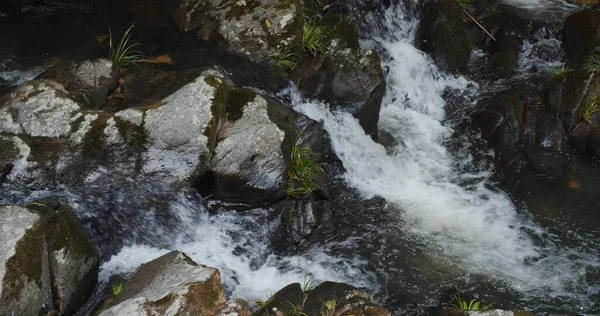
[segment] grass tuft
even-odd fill
[[[298,138],[292,146],[290,167],[288,173],[288,185],[287,194],[293,197],[300,198],[303,196],[312,196],[313,192],[321,188],[318,184],[320,174],[324,173],[321,163],[320,164],[318,155],[314,152],[308,146],[299,144]]]
[[[323,306],[325,308],[320,311],[321,316],[331,316],[335,315],[335,310],[337,303],[335,299],[332,299],[325,302],[323,302]]]
[[[586,102],[584,109],[580,116],[581,119],[589,124],[592,124],[590,120],[591,115],[597,112],[600,112],[600,98],[596,97],[598,98],[591,99]]]
[[[318,284],[311,278],[307,278],[307,273],[305,272],[303,281],[302,290],[306,295],[308,293],[315,289]]]
[[[122,282],[120,283],[116,283],[111,285],[111,289],[113,294],[115,295],[119,295],[122,291],[124,287],[124,283]]]
[[[139,60],[145,58],[145,55],[140,51],[135,49],[142,45],[139,43],[135,43],[129,44],[131,36],[131,31],[136,24],[132,24],[126,31],[121,38],[117,45],[113,40],[113,35],[109,26],[109,58],[113,63],[115,65],[122,65],[135,64]]]
[[[572,70],[568,68],[564,65],[560,66],[562,67],[557,68],[554,72],[553,76],[553,80],[558,80],[560,79],[565,80],[566,78],[566,73]]]
[[[298,54],[294,52],[290,52],[290,48],[286,46],[286,48],[281,49],[276,52],[269,55],[272,58],[281,66],[285,69],[288,70],[294,70],[296,67],[297,62],[295,60],[297,59],[298,55]]]
[[[584,65],[584,68],[588,70],[593,70],[600,69],[600,54],[594,54],[588,58],[588,62]]]
[[[458,289],[457,287],[457,294],[453,295],[455,299],[456,303],[451,305],[460,310],[482,311],[484,311],[489,309],[496,303],[492,303],[484,306],[481,306],[481,302],[475,299],[473,299],[468,302],[462,299],[462,298]]]
[[[323,44],[323,36],[321,27],[314,22],[310,19],[305,19],[303,29],[303,49],[305,53],[310,53],[315,57],[318,52],[324,52],[325,48]]]
[[[288,311],[290,316],[309,316],[304,312],[302,312],[302,307],[294,305],[294,304],[290,302],[286,302],[288,303]]]

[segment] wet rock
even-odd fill
[[[227,302],[227,306],[223,309],[216,315],[220,316],[251,316],[252,314],[248,303],[241,299],[237,299]]]
[[[219,37],[229,51],[235,54],[245,56],[254,62],[263,62],[271,60],[269,55],[289,46],[299,46],[302,39],[302,10],[299,2],[295,0],[275,1],[276,0],[258,1],[253,0],[241,1],[184,0],[173,16],[180,30],[185,31],[191,31],[203,26],[199,33],[200,37],[210,38]]]
[[[173,251],[139,267],[125,285],[122,291],[113,302],[113,306],[102,312],[100,316],[121,315],[217,315],[222,312],[226,314],[227,308],[237,308],[227,304],[223,287],[221,283],[220,274],[218,270],[197,264],[182,252]],[[245,310],[242,305],[239,310]]]
[[[92,61],[86,61],[78,63],[68,63],[52,67],[36,78],[51,80],[60,84],[69,92],[68,97],[87,108],[94,109],[100,109],[106,104],[108,96],[117,88],[119,77],[119,67],[112,64],[111,60],[100,59]]]
[[[523,171],[538,173],[543,173],[554,176],[560,176],[562,172],[561,168],[567,158],[569,148],[566,141],[564,128],[562,123],[548,108],[540,95],[540,91],[535,86],[521,85],[510,90],[497,93],[491,98],[482,100],[480,104],[484,105],[485,109],[475,114],[475,121],[480,128],[482,137],[495,152],[495,157],[502,169],[513,175],[519,174]]]
[[[2,240],[7,241],[2,252],[0,275],[2,279],[2,288],[0,292],[0,314],[33,315],[54,311],[63,314],[72,314],[83,305],[93,290],[96,283],[100,260],[98,253],[72,209],[55,201],[48,200],[29,204],[30,209],[13,206],[0,206],[0,221],[2,221]]]
[[[268,115],[268,102],[258,94],[253,100],[243,106],[241,116],[222,131],[221,139],[216,146],[211,169],[214,175],[217,189],[214,193],[216,197],[229,200],[243,201],[249,203],[257,203],[267,200],[277,200],[285,197],[285,187],[287,166],[284,159],[281,145],[286,134],[274,123],[270,119]]]
[[[600,52],[598,48],[600,45],[600,11],[596,9],[588,9],[571,14],[566,20],[564,28],[564,45],[567,57],[567,65],[573,69],[579,69],[585,65],[591,56]]]
[[[31,81],[23,85],[10,94],[8,98],[0,108],[0,133],[20,134],[23,133],[36,137],[59,137],[69,135],[71,128],[71,117],[81,108],[75,103],[66,97],[67,92],[61,85],[51,81],[41,80],[37,81]]]
[[[300,244],[315,234],[320,236],[334,229],[331,220],[331,206],[329,201],[315,201],[311,199],[297,200],[290,199],[281,202],[271,207],[271,212],[281,214],[281,228],[285,237],[286,241],[292,245],[296,245]]]
[[[426,4],[422,12],[421,24],[417,32],[417,41],[421,49],[433,55],[434,59],[439,66],[451,72],[456,73],[465,69],[470,57],[471,51],[471,45],[466,28],[467,24],[464,13],[460,11],[460,6],[453,0],[437,0]]]
[[[358,35],[352,24],[343,15],[333,14],[325,17],[319,24],[324,36],[323,45],[328,48],[322,55],[314,57],[306,56],[298,63],[297,70],[292,73],[292,78],[297,85],[308,97],[322,99],[329,103],[333,108],[352,113],[359,121],[366,133],[376,138],[380,107],[386,85],[385,79],[382,71],[379,56],[372,50],[361,50],[358,39]]]
[[[333,302],[334,307],[328,310],[329,312],[336,315],[345,316],[356,315],[391,316],[392,314],[385,309],[372,303],[370,295],[360,291],[349,285],[341,283],[328,282],[324,282],[312,289],[308,289],[305,293],[298,283],[291,284],[276,293],[269,302],[254,315],[280,315],[276,312],[281,311],[284,313],[289,310],[291,305],[295,306],[297,310],[310,315],[321,315],[327,312],[326,302]]]
[[[586,153],[595,159],[600,159],[600,156],[596,146],[600,129],[598,125],[600,122],[600,116],[598,112],[589,114],[589,122],[583,119],[583,115],[587,108],[597,103],[600,96],[600,77],[596,72],[584,70],[568,72],[563,79],[554,80],[548,85],[546,98],[549,107],[552,112],[560,121],[564,127],[564,132],[570,143],[574,147]]]

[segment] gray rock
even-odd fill
[[[51,81],[40,80],[42,81],[32,81],[23,85],[13,92],[0,110],[0,133],[4,133],[19,134],[24,133],[31,136],[48,137],[59,137],[68,135],[71,130],[71,118],[76,112],[80,110],[79,106],[71,100],[65,97],[67,93],[61,85]]]
[[[277,125],[270,120],[267,109],[268,103],[263,97],[257,95],[254,100],[244,106],[242,116],[223,131],[223,138],[216,147],[211,169],[216,177],[217,187],[222,189],[216,192],[216,197],[246,202],[257,202],[285,197],[286,165],[282,151],[282,144],[285,134]]]
[[[226,302],[224,290],[221,283],[219,271],[213,268],[198,265],[182,252],[173,251],[165,255],[145,264],[138,268],[125,285],[122,292],[117,296],[113,306],[102,312],[99,316],[136,315],[216,315],[222,310],[226,308]]]
[[[37,315],[48,311],[55,310],[62,314],[72,314],[82,305],[92,292],[96,282],[100,262],[98,253],[71,208],[52,202],[31,204],[36,209],[36,213],[26,208],[11,206],[0,206],[0,236],[4,242],[0,258],[0,277],[2,284],[0,291],[0,315]]]
[[[119,68],[106,59],[100,59],[92,61],[86,61],[79,63],[69,63],[56,66],[49,69],[40,75],[37,79],[46,79],[54,81],[63,85],[68,92],[69,99],[70,98],[86,107],[94,109],[100,109],[107,101],[107,97],[118,87],[119,73]]]
[[[145,163],[142,170],[146,173],[166,172],[180,178],[189,177],[197,168],[201,172],[206,169],[209,158],[208,138],[204,133],[213,117],[212,114],[213,106],[217,107],[217,102],[212,101],[218,98],[215,94],[218,88],[206,82],[208,77],[220,83],[224,80],[221,74],[214,71],[208,71],[198,78],[161,102],[159,107],[146,111],[144,126],[148,136],[148,150],[145,156]]]
[[[235,1],[187,0],[182,2],[174,16],[181,31],[187,31],[194,30],[202,26],[198,33],[203,38],[213,38],[217,37],[224,41],[230,52],[247,57],[252,61],[259,62],[271,60],[269,55],[285,47],[301,45],[303,20],[301,5],[297,0],[289,0]]]

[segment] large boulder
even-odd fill
[[[439,66],[451,72],[456,73],[465,69],[469,60],[471,52],[471,45],[466,28],[467,26],[464,15],[456,1],[452,0],[436,0],[426,4],[422,12],[421,22],[417,34],[417,39],[420,48],[432,55]]]
[[[599,53],[598,46],[600,46],[600,10],[596,9],[587,9],[571,14],[566,20],[564,28],[564,45],[566,52],[568,66],[574,69],[579,69],[584,66],[593,55]]]
[[[292,308],[307,315],[338,315],[342,316],[359,315],[382,316],[392,316],[391,312],[373,303],[370,295],[346,284],[331,282],[324,282],[313,288],[302,288],[299,283],[294,283],[285,287],[273,295],[269,300],[259,311],[253,314],[258,316],[277,315],[279,311],[287,312]]]
[[[495,150],[495,158],[501,168],[513,177],[524,171],[531,173],[559,176],[562,174],[562,166],[568,157],[569,149],[566,139],[563,124],[549,109],[541,96],[541,92],[537,87],[528,85],[518,85],[506,91],[500,91],[489,98],[481,99],[480,104],[485,108],[475,113],[474,120],[481,130],[482,137],[487,143],[489,147]]]
[[[100,260],[98,253],[72,209],[54,201],[43,201],[29,204],[30,209],[16,206],[0,206],[0,235],[3,241],[0,257],[0,315],[37,315],[52,311],[65,315],[73,314],[87,299],[95,287]]]
[[[333,108],[352,113],[359,121],[366,133],[376,138],[378,131],[377,127],[381,103],[386,86],[385,78],[382,70],[379,56],[372,50],[362,50],[359,44],[358,34],[351,23],[342,14],[332,14],[323,18],[319,25],[323,33],[323,45],[328,49],[317,57],[307,56],[301,58],[296,69],[292,74],[292,79],[297,85],[308,97],[321,99],[330,104]]]
[[[520,310],[500,310],[498,309],[482,311],[477,311],[459,310],[455,308],[445,308],[433,314],[436,316],[531,316],[534,314]]]
[[[303,19],[301,3],[297,0],[236,1],[230,0],[217,1],[207,0],[184,0],[174,14],[174,18],[180,30],[185,31],[195,30],[201,38],[208,39],[218,38],[227,48],[232,53],[246,57],[255,62],[263,62],[270,59],[269,55],[274,53],[286,47],[300,45],[302,40],[302,27]]]
[[[248,315],[249,311],[245,302],[236,301],[227,303],[223,286],[217,269],[199,265],[182,252],[173,251],[139,267],[124,285],[122,292],[118,294],[113,302],[113,306],[103,311],[99,316],[130,316],[163,315],[167,316],[176,315],[216,315],[237,312],[241,315]]]
[[[69,92],[68,97],[83,106],[90,109],[99,109],[103,107],[107,101],[108,96],[116,89],[119,83],[119,67],[115,65],[110,61],[105,59],[98,59],[98,60],[79,62],[81,63],[67,63],[55,66],[47,70],[35,79],[46,79],[59,83]]]
[[[68,98],[69,93],[59,84],[52,81],[38,80],[27,83],[15,90],[0,107],[0,135],[4,135],[2,144],[4,148],[18,148],[19,154],[7,154],[2,157],[2,165],[13,164],[20,172],[12,172],[8,179],[24,181],[30,184],[42,186],[54,183],[86,181],[91,174],[100,170],[113,170],[128,174],[159,174],[177,179],[189,178],[195,171],[203,172],[209,164],[209,136],[219,123],[216,117],[224,112],[218,109],[226,105],[219,102],[218,89],[205,79],[223,75],[215,71],[206,71],[202,75],[162,101],[152,106],[125,110],[113,114],[101,111],[87,111]]]

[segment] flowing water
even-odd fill
[[[429,57],[414,46],[414,35],[419,22],[414,10],[399,4],[389,8],[383,16],[365,16],[365,22],[373,27],[364,31],[371,40],[362,44],[378,49],[382,56],[382,65],[386,71],[387,89],[380,116],[381,145],[369,138],[351,115],[330,111],[326,104],[303,99],[291,88],[283,93],[297,110],[323,123],[346,170],[342,179],[364,198],[382,197],[387,203],[374,221],[360,221],[373,214],[361,214],[364,210],[351,210],[357,218],[354,229],[340,231],[329,241],[316,244],[301,252],[274,251],[271,239],[280,223],[261,208],[241,212],[223,211],[188,188],[135,179],[121,179],[113,175],[102,175],[82,188],[61,188],[32,192],[14,187],[0,197],[0,203],[22,203],[47,196],[60,196],[73,206],[107,259],[101,268],[99,280],[106,285],[111,275],[132,273],[136,267],[173,249],[184,251],[198,262],[220,268],[229,296],[250,299],[263,298],[291,282],[302,282],[305,273],[317,280],[331,280],[349,283],[367,289],[398,314],[423,314],[431,307],[447,301],[456,286],[465,292],[478,294],[484,302],[496,302],[498,307],[523,308],[546,315],[600,315],[600,286],[599,231],[597,227],[579,228],[568,222],[539,222],[522,205],[518,205],[491,180],[493,173],[490,154],[479,160],[472,156],[478,135],[455,136],[455,129],[465,118],[485,88],[465,77],[455,77],[440,71]],[[562,1],[506,0],[536,14],[563,17],[573,8]],[[534,45],[558,45],[555,39],[542,36],[540,42],[524,43],[520,64],[524,73],[534,64],[558,65],[555,57],[543,60],[531,53]],[[449,105],[443,97],[450,94],[460,101]],[[218,210],[208,213],[207,204]]]

